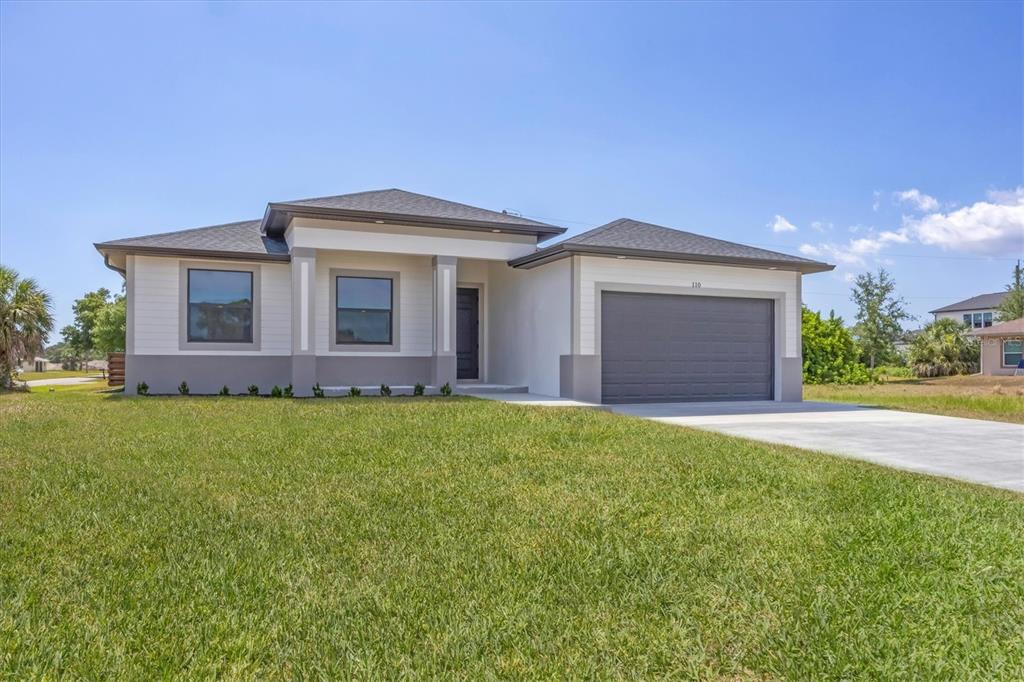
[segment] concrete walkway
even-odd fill
[[[66,377],[60,378],[32,380],[25,382],[29,387],[55,385],[74,385],[101,381],[103,378],[98,375],[85,377],[81,376],[77,377]]]
[[[995,487],[1024,492],[1024,425],[914,413],[830,403],[741,402],[737,403],[689,403],[610,405],[612,411],[671,424],[706,429],[722,433],[860,459],[900,469],[954,478]]]

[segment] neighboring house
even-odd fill
[[[1013,375],[1022,358],[1022,344],[1024,344],[1024,318],[995,324],[988,328],[973,330],[970,334],[979,338],[981,343],[980,362],[980,373],[987,375]]]
[[[310,395],[314,383],[325,387],[488,383],[524,387],[535,393],[597,402],[801,399],[801,276],[833,269],[831,265],[623,218],[542,249],[538,244],[564,233],[562,227],[395,189],[268,204],[261,219],[95,244],[108,266],[125,275],[127,295],[126,387],[129,393],[144,380],[152,393],[173,393],[184,379],[193,393],[213,393],[225,384],[235,393],[254,383],[265,393],[274,385],[292,385],[296,395]]]
[[[20,370],[21,373],[34,372],[42,372],[60,370],[63,366],[58,362],[52,362],[44,357],[34,357],[31,361],[27,360],[23,361]]]
[[[992,293],[980,295],[930,311],[936,321],[940,319],[955,319],[975,329],[991,327],[996,317],[996,312],[1007,292]]]

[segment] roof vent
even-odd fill
[[[517,211],[510,209],[503,209],[502,212],[503,214],[515,217],[523,217],[521,213]]]

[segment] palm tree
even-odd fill
[[[53,327],[52,302],[51,296],[40,288],[37,282],[30,278],[20,278],[17,272],[11,268],[0,265],[0,387],[7,387],[11,385],[13,372],[19,360],[34,354],[41,348],[46,337]]]

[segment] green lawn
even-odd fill
[[[1024,424],[1024,377],[957,376],[927,379],[892,379],[879,384],[858,386],[804,385],[804,399],[809,400],[854,403],[900,410],[970,418],[993,420]]]
[[[746,679],[1021,679],[1024,663],[1024,496],[590,410],[527,408],[465,398],[376,399],[138,398],[72,391],[0,395],[0,677],[185,678],[376,677],[662,677]]]

